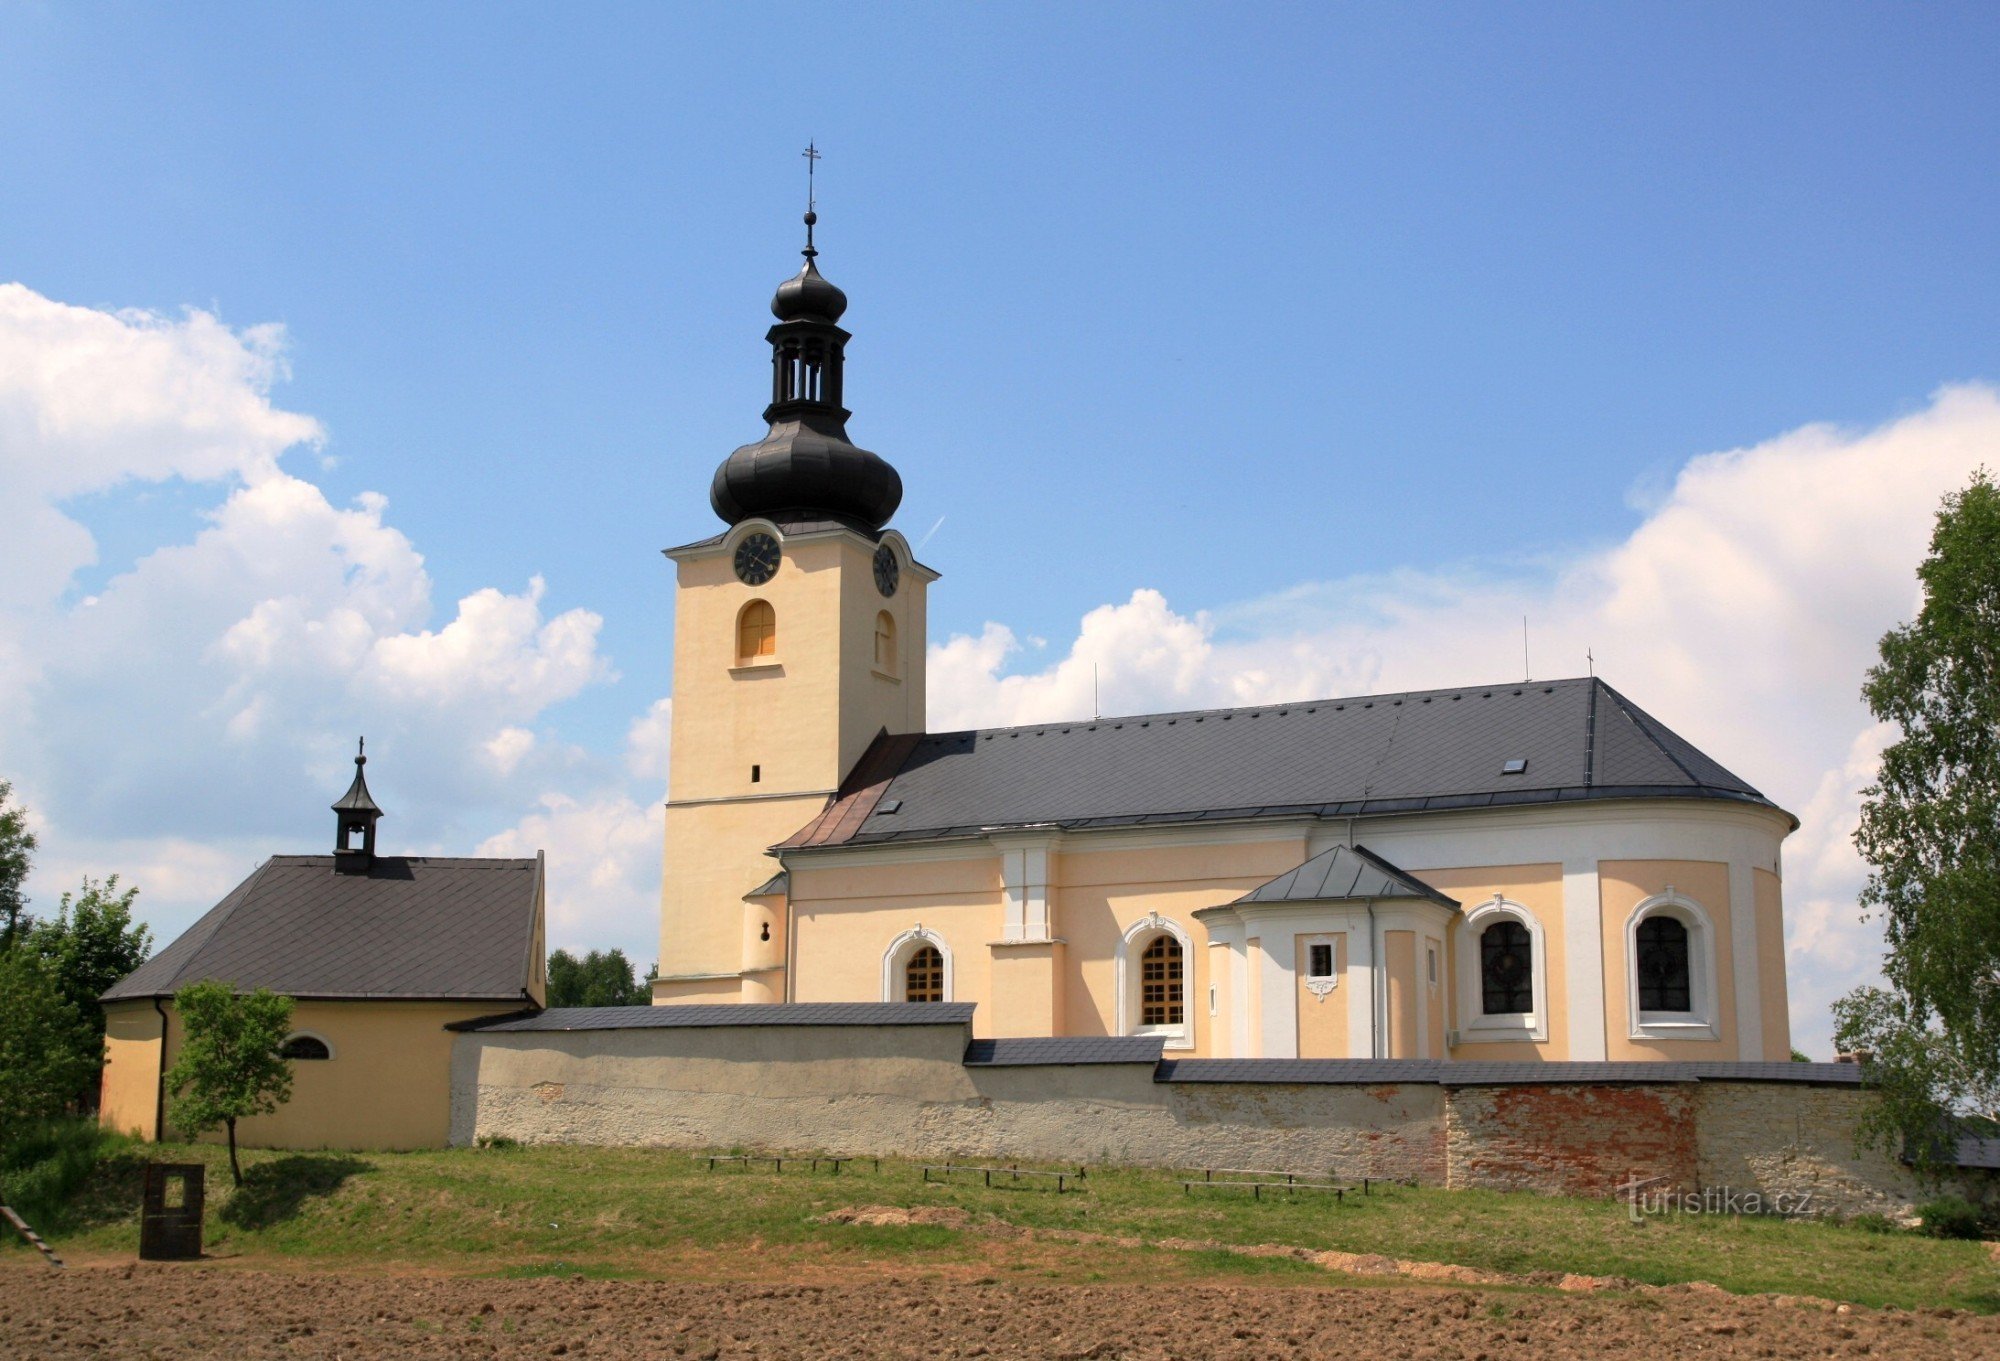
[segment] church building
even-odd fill
[[[666,551],[677,571],[672,741],[656,1002],[971,1002],[983,1037],[1158,1036],[1170,1057],[1755,1061],[1789,1057],[1780,848],[1797,820],[1603,680],[1591,677],[939,733],[925,731],[926,592],[939,577],[889,524],[903,493],[897,471],[846,434],[844,294],[818,272],[809,212],[804,267],[775,294],[768,434],[722,461],[709,490],[723,533]]]

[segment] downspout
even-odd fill
[[[156,1076],[156,1118],[154,1143],[164,1142],[165,1076],[167,1069],[168,1016],[161,1004],[160,998],[156,995],[150,1000],[160,1019],[160,1050]]]
[[[778,856],[780,864],[786,875],[785,916],[785,944],[783,1001],[789,1003],[795,1001],[795,916],[789,876],[790,868],[784,857]]]

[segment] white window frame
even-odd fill
[[[932,946],[939,951],[943,966],[943,1002],[955,1000],[953,952],[942,936],[919,924],[895,938],[884,953],[882,967],[882,1001],[887,1002],[907,1002],[904,971],[910,958],[923,946]]]
[[[1161,1037],[1169,1051],[1194,1048],[1194,959],[1193,942],[1187,931],[1173,920],[1154,912],[1132,924],[1120,938],[1115,964],[1116,1026],[1118,1034]],[[1135,1023],[1140,1015],[1141,955],[1155,937],[1168,934],[1178,942],[1182,952],[1183,968],[1181,1006],[1184,1021],[1179,1025],[1144,1026]]]
[[[1720,1039],[1717,1005],[1716,968],[1716,932],[1706,910],[1697,902],[1668,886],[1664,892],[1645,899],[1635,907],[1625,923],[1625,942],[1629,1038],[1636,1040],[1693,1040],[1712,1041]],[[1640,924],[1654,915],[1667,915],[1679,920],[1689,934],[1690,1011],[1684,1012],[1641,1012],[1636,939]]]
[[[1547,1042],[1549,999],[1545,932],[1537,915],[1522,903],[1498,895],[1468,912],[1462,920],[1460,946],[1456,952],[1459,962],[1459,1023],[1456,1043]],[[1535,1005],[1534,1012],[1487,1015],[1483,1010],[1481,936],[1486,928],[1502,920],[1516,920],[1528,929],[1531,946],[1531,982]]]
[[[294,1059],[287,1062],[320,1062],[331,1061],[337,1058],[337,1051],[331,1040],[321,1033],[313,1030],[301,1029],[287,1033],[279,1047],[280,1052],[294,1040],[308,1038],[318,1041],[327,1048],[327,1058],[323,1060]]]

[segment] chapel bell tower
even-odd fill
[[[779,286],[771,304],[772,384],[765,437],[735,450],[715,471],[709,503],[729,528],[714,538],[666,551],[676,566],[673,709],[657,1002],[783,1001],[789,919],[778,863],[765,853],[819,814],[878,733],[921,732],[925,721],[925,590],[937,574],[915,562],[904,536],[885,527],[902,498],[901,479],[884,459],[850,442],[844,405],[845,294],[817,271],[810,209],[802,270]]]

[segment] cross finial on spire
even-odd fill
[[[808,207],[804,217],[807,233],[806,245],[802,253],[809,262],[817,255],[813,242],[813,229],[816,223],[816,212],[815,175],[817,162],[823,155],[816,150],[816,141],[809,141],[808,147],[800,154],[808,161]]]

